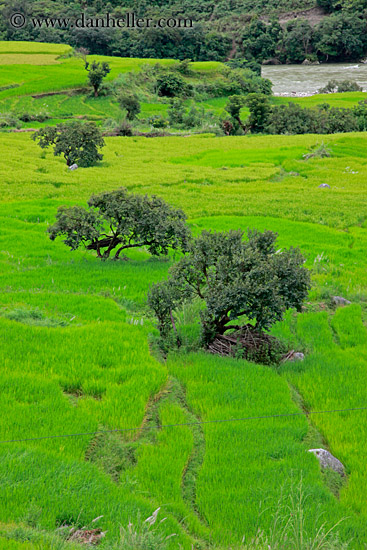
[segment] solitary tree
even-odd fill
[[[94,123],[83,123],[79,121],[74,121],[67,124],[63,123],[59,124],[54,127],[43,127],[32,135],[32,139],[37,142],[41,148],[46,148],[54,145],[54,156],[63,155],[68,166],[76,163],[80,166],[86,167],[94,164],[98,161],[102,160],[103,156],[99,152],[99,148],[102,148],[105,144],[104,140],[100,131]]]
[[[163,337],[174,327],[174,313],[184,301],[196,299],[202,301],[201,319],[203,342],[208,345],[218,334],[223,335],[227,330],[240,328],[235,322],[243,318],[251,322],[258,332],[269,329],[275,322],[281,320],[285,311],[292,306],[299,311],[310,287],[310,278],[308,270],[303,266],[304,259],[299,250],[292,248],[288,250],[276,249],[277,234],[270,231],[260,232],[249,232],[247,241],[243,241],[243,232],[239,230],[227,232],[204,232],[190,244],[189,253],[170,268],[168,280],[153,285],[149,291],[148,302],[158,318],[158,326]]]
[[[154,196],[150,197],[129,193],[124,187],[114,191],[92,196],[88,202],[88,209],[78,206],[70,207],[60,206],[57,212],[55,224],[48,228],[51,241],[60,236],[64,237],[63,242],[73,250],[77,249],[81,246],[85,246],[89,250],[96,250],[98,257],[102,259],[108,258],[112,250],[117,249],[114,258],[118,259],[121,253],[125,250],[138,247],[146,247],[152,255],[167,255],[169,249],[179,249],[185,252],[188,248],[190,237],[190,232],[183,212],[170,206],[161,198]]]
[[[129,120],[134,120],[141,111],[140,105],[138,97],[134,94],[127,94],[125,93],[118,96],[118,102],[121,108],[126,110],[126,118]]]
[[[88,72],[88,79],[90,84],[93,88],[95,97],[97,97],[102,83],[103,78],[107,76],[107,75],[111,70],[107,62],[102,62],[102,63],[94,61],[90,64],[86,60],[85,64],[85,68]]]
[[[252,93],[247,95],[246,100],[246,104],[249,108],[250,114],[248,121],[252,133],[256,133],[263,132],[265,128],[268,121],[269,116],[271,112],[271,106],[268,97],[264,94],[256,93]]]
[[[231,95],[228,99],[225,109],[229,114],[231,118],[232,123],[236,131],[240,126],[246,133],[246,128],[242,122],[240,117],[240,113],[245,103],[244,97],[239,95]]]

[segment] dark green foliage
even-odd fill
[[[229,97],[225,109],[229,114],[231,118],[232,129],[227,128],[230,133],[234,133],[238,130],[239,126],[245,130],[245,127],[242,122],[240,116],[240,112],[242,108],[245,104],[245,99],[243,96],[235,95]],[[226,132],[225,128],[224,129]]]
[[[317,112],[317,133],[328,134],[358,131],[358,122],[353,109],[348,109],[332,107],[328,104],[323,104],[318,107]]]
[[[215,97],[237,95],[245,95],[249,93],[263,93],[271,96],[272,83],[267,79],[260,77],[253,71],[248,68],[232,68],[227,66],[223,69],[221,78],[206,80],[196,85],[194,90],[202,99],[211,97]]]
[[[271,106],[269,100],[267,96],[263,94],[249,94],[246,98],[246,104],[250,111],[250,115],[248,121],[249,127],[250,125],[251,132],[256,133],[263,132],[267,123],[268,118],[271,111]]]
[[[187,250],[190,234],[184,213],[180,210],[172,207],[156,196],[149,197],[130,193],[123,187],[115,191],[94,195],[88,200],[88,209],[79,206],[69,207],[59,207],[56,217],[56,223],[48,228],[51,241],[60,236],[64,237],[63,242],[73,250],[83,245],[89,250],[96,250],[98,257],[105,259],[109,257],[112,250],[118,247],[114,259],[118,258],[123,250],[139,247],[146,247],[151,255],[167,255],[169,249]]]
[[[173,313],[178,306],[186,301],[196,299],[202,301],[205,307],[200,312],[203,342],[207,344],[213,340],[216,334],[224,334],[227,330],[240,327],[231,323],[244,318],[251,322],[258,331],[269,329],[276,321],[281,320],[285,311],[289,308],[293,307],[299,310],[310,288],[310,275],[303,265],[304,259],[298,249],[276,250],[276,234],[270,231],[263,232],[249,231],[247,241],[243,241],[243,231],[211,232],[205,231],[194,241],[190,245],[188,254],[170,268],[168,280],[152,286],[148,296],[148,303],[156,314],[162,337],[166,336],[174,324]]]
[[[248,25],[247,25],[243,34],[243,48],[246,55],[261,62],[265,59],[275,57],[276,43],[268,25],[267,25],[262,21],[256,18]]]
[[[155,128],[165,128],[169,125],[169,121],[161,115],[152,115],[152,116],[148,118],[148,123],[152,125]]]
[[[207,112],[202,108],[192,104],[189,109],[186,109],[183,100],[179,98],[175,98],[171,100],[167,113],[168,115],[168,121],[164,121],[172,126],[180,127],[190,129],[201,126],[205,121],[212,122],[217,121],[211,112]]]
[[[287,105],[273,106],[267,117],[267,122],[265,128],[266,132],[272,134],[303,134],[307,133],[328,134],[342,132],[349,132],[358,131],[358,129],[364,129],[365,119],[365,108],[361,105],[352,109],[347,109],[332,107],[328,104],[319,105],[316,109],[303,108],[298,105],[293,103]]]
[[[167,111],[168,116],[169,124],[173,126],[182,124],[184,118],[185,112],[184,101],[180,98],[175,98],[170,101],[169,107]]]
[[[271,95],[272,84],[270,80],[259,77],[251,70],[247,68],[243,69],[236,68],[234,69],[230,69],[226,67],[223,71],[223,75],[229,80],[229,88],[233,93],[245,95],[249,93],[263,93],[269,95]]]
[[[266,126],[266,131],[271,134],[293,134],[316,133],[316,129],[315,112],[310,109],[301,107],[300,105],[291,102],[287,105],[274,106],[269,113]]]
[[[59,206],[56,217],[56,223],[48,228],[51,240],[55,240],[56,236],[65,236],[63,242],[73,250],[78,249],[81,244],[85,245],[90,242],[96,242],[98,239],[103,227],[103,222],[98,213],[92,210],[87,210],[80,206],[75,206],[71,207]]]
[[[63,155],[68,166],[76,163],[80,166],[84,167],[91,166],[104,157],[97,151],[105,145],[101,132],[95,124],[91,122],[85,123],[78,121],[74,121],[68,124],[62,123],[54,127],[43,127],[32,135],[32,139],[37,142],[41,148],[46,148],[50,146],[54,146],[54,156]]]
[[[319,90],[319,93],[339,93],[357,91],[363,91],[362,87],[358,85],[356,81],[345,79],[347,80],[338,81],[333,79],[329,81],[325,87]]]
[[[296,20],[287,24],[284,36],[283,47],[286,52],[287,62],[292,63],[302,63],[311,51],[311,47],[313,35],[313,31],[310,23],[306,20]]]
[[[236,58],[230,60],[226,62],[226,65],[234,69],[248,69],[255,73],[257,76],[261,76],[261,64],[255,61],[248,61],[247,59],[241,58]]]
[[[111,70],[108,63],[104,62],[100,63],[100,62],[93,61],[90,65],[87,61],[85,64],[85,68],[88,72],[88,79],[90,84],[93,88],[95,97],[97,97],[103,80]]]
[[[325,19],[318,26],[315,36],[314,47],[320,58],[327,61],[330,60],[336,61],[344,59],[359,59],[366,52],[367,44],[367,25],[366,20],[357,13],[336,13]]]
[[[193,1],[187,0],[180,2],[176,0],[155,3],[150,0],[143,0],[133,3],[129,0],[114,1],[104,7],[100,0],[87,0],[87,17],[95,17],[107,12],[113,17],[118,18],[127,11],[133,10],[138,17],[174,17],[191,18],[194,23],[183,28],[144,28],[136,32],[121,28],[59,28],[51,25],[38,28],[28,25],[21,29],[15,29],[8,24],[11,13],[19,12],[34,17],[74,17],[80,13],[76,4],[66,0],[61,3],[48,0],[33,0],[27,3],[22,0],[3,0],[0,4],[0,37],[4,40],[25,40],[46,42],[67,43],[74,47],[88,49],[92,54],[150,58],[173,58],[183,60],[182,65],[177,71],[183,73],[187,68],[187,59],[226,61],[234,55],[238,59],[246,58],[248,68],[258,68],[262,61],[275,59],[279,62],[301,62],[306,58],[316,56],[321,60],[339,60],[358,59],[367,52],[365,11],[367,7],[367,0],[317,0],[318,5],[328,13],[319,24],[311,28],[307,21],[295,19],[282,28],[277,18],[278,13],[297,12],[314,6],[313,0],[234,0],[229,3],[224,1],[214,3],[210,0]],[[269,21],[265,23],[263,16],[268,17]]]
[[[367,100],[359,101],[358,105],[353,108],[353,113],[355,118],[357,122],[359,132],[360,131],[367,131]]]
[[[183,75],[187,76],[191,76],[196,73],[190,68],[191,59],[184,59],[178,63],[174,66],[174,69]]]
[[[134,120],[140,112],[141,109],[138,97],[134,94],[121,93],[118,97],[118,102],[121,108],[122,109],[126,110],[127,114],[126,116],[128,120]]]
[[[184,96],[188,96],[192,94],[192,87],[188,86],[180,74],[176,74],[172,72],[164,72],[157,77],[156,90],[158,95],[167,97]]]

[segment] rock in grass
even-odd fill
[[[346,305],[350,305],[351,303],[352,302],[348,300],[343,297],[339,296],[333,296],[332,299],[333,303],[338,306],[342,305],[342,306]]]
[[[311,449],[307,451],[312,453],[316,456],[319,461],[321,468],[326,469],[330,469],[336,472],[342,476],[345,476],[345,469],[342,463],[336,458],[328,451],[324,449],[320,448],[318,449]]]
[[[78,169],[78,165],[76,163],[72,164],[70,167],[69,165],[69,170],[73,171],[74,170]]]
[[[330,188],[330,185],[326,184],[327,183],[323,183],[318,186],[320,188]]]
[[[303,353],[301,352],[296,352],[293,350],[291,350],[291,351],[287,353],[283,359],[283,361],[303,361],[305,357]]]

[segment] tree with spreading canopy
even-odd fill
[[[159,197],[135,194],[129,193],[124,187],[111,192],[105,192],[98,195],[92,195],[88,202],[88,208],[78,206],[68,207],[62,206],[58,209],[55,223],[48,228],[50,239],[54,241],[57,236],[65,237],[63,242],[73,250],[77,249],[81,246],[85,246],[89,250],[96,250],[98,258],[105,259],[109,258],[112,250],[117,249],[113,258],[118,259],[121,253],[129,248],[146,247],[149,253],[156,256],[167,255],[169,249],[187,251],[190,238],[190,231],[186,223],[186,218],[182,210],[172,207]]]
[[[39,147],[44,148],[54,146],[54,155],[59,157],[62,153],[66,161],[68,167],[76,162],[79,166],[86,167],[93,165],[98,161],[102,160],[103,156],[99,152],[99,148],[103,147],[105,143],[101,132],[95,123],[83,123],[79,121],[74,121],[70,123],[61,123],[53,127],[48,126],[40,129],[32,135],[32,139],[38,142]]]
[[[203,344],[208,345],[218,334],[222,335],[230,329],[239,329],[240,325],[234,323],[247,321],[258,331],[268,330],[275,322],[281,320],[286,310],[290,308],[300,309],[310,287],[310,273],[303,265],[305,261],[298,248],[277,249],[276,242],[277,234],[270,231],[249,231],[247,240],[243,240],[244,234],[242,230],[224,232],[213,232],[203,231],[200,236],[190,243],[189,253],[170,268],[168,280],[152,285],[148,295],[148,303],[158,319],[158,327],[163,338],[167,337],[175,327],[175,312],[186,302],[197,300],[203,302],[200,314]]]

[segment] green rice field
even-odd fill
[[[62,545],[56,536],[59,525],[91,525],[95,517],[107,535],[98,548],[117,548],[121,528],[141,522],[160,507],[158,528],[167,539],[168,549],[206,550],[210,548],[264,550],[251,544],[257,532],[270,533],[281,494],[287,498],[301,482],[307,497],[304,504],[304,528],[311,538],[323,522],[327,530],[336,524],[341,547],[346,542],[349,550],[364,550],[367,546],[367,476],[365,462],[367,439],[367,410],[318,414],[306,413],[367,407],[367,134],[217,137],[207,134],[184,137],[107,137],[101,164],[72,171],[49,150],[41,150],[27,133],[1,132],[0,197],[0,468],[0,548],[6,550],[74,550],[81,545]],[[176,257],[153,258],[144,250],[129,252],[129,261],[99,261],[90,250],[71,251],[58,239],[52,243],[46,233],[60,205],[85,204],[91,194],[124,187],[136,193],[157,195],[186,212],[192,230],[267,229],[278,232],[280,247],[300,246],[312,275],[312,290],[301,314],[289,310],[284,321],[274,326],[272,332],[306,355],[304,360],[270,367],[235,358],[230,359],[188,349],[161,359],[150,344],[157,328],[145,302],[150,284],[164,279]],[[0,87],[16,83],[20,86],[0,92],[1,109],[42,100],[29,95],[83,84],[84,72],[73,58],[55,59],[55,64],[25,66],[12,64],[1,74]],[[60,119],[70,113],[100,115],[117,107],[106,98],[89,99],[65,94],[43,98]],[[62,56],[66,47],[32,43],[33,52],[21,43],[0,43],[0,54]],[[321,470],[316,457],[307,450],[326,447],[344,464],[347,476],[341,480]],[[183,311],[178,323],[184,339],[199,331],[191,310]],[[322,141],[330,151],[330,157],[306,159],[305,154]],[[145,61],[119,59],[113,76]],[[68,79],[62,86],[51,79],[68,65]],[[346,297],[352,305],[334,308],[332,296]],[[208,102],[215,108],[221,108],[221,99]],[[150,103],[142,108],[155,111]],[[74,434],[79,436],[46,438]]]

